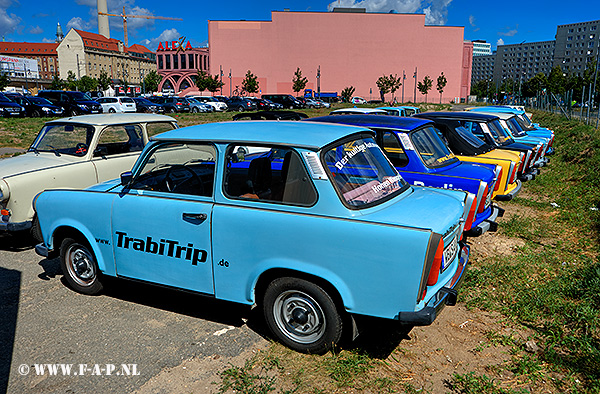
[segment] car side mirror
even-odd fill
[[[108,150],[106,147],[102,146],[98,147],[94,150],[94,157],[103,157],[107,155],[108,154]]]
[[[121,185],[126,187],[127,186],[131,183],[133,176],[131,171],[125,171],[127,172],[123,172],[120,176],[121,181]]]

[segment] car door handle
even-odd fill
[[[207,214],[203,213],[183,213],[181,218],[185,221],[195,224],[199,224],[203,222],[207,219]]]

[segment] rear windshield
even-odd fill
[[[410,137],[412,144],[421,157],[426,166],[431,167],[438,167],[447,165],[459,161],[452,152],[450,152],[433,127],[429,126],[411,133]]]
[[[498,144],[504,144],[502,143],[513,142],[511,137],[501,124],[498,119],[493,121],[486,124],[491,134]]]
[[[391,164],[382,151],[372,138],[367,137],[345,142],[330,149],[324,153],[324,160],[334,186],[344,203],[351,208],[361,208],[375,205],[387,200],[400,193],[409,187]]]

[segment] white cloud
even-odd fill
[[[75,17],[70,20],[69,21],[66,26],[66,31],[68,31],[72,28],[79,30],[81,30],[88,31],[90,27],[90,23],[85,21],[80,17]]]
[[[41,34],[45,31],[42,28],[36,25],[36,26],[31,28],[29,31],[32,34]]]
[[[168,41],[169,43],[172,41],[179,41],[181,34],[174,27],[173,29],[169,29],[162,32],[158,37],[151,39],[146,39],[141,41],[140,44],[145,46],[149,49],[153,51],[157,49],[160,42]]]
[[[0,36],[8,35],[9,34],[14,33],[18,26],[21,21],[21,18],[14,14],[7,12],[7,10],[10,6],[12,2],[9,0],[0,0]]]
[[[506,27],[506,31],[504,32],[498,32],[498,35],[503,36],[511,37],[516,35],[518,32],[518,25],[515,25],[517,26],[513,29],[509,28],[511,27]]]
[[[55,41],[55,39],[53,39],[43,38],[42,41],[44,43],[54,43]]]
[[[472,15],[470,15],[469,18],[469,24],[473,27],[477,26],[475,24],[475,17]]]
[[[498,39],[496,44],[497,46],[501,46],[504,45],[504,40],[500,38],[501,39]]]
[[[336,7],[347,8],[364,8],[369,12],[373,12],[388,13],[392,11],[400,13],[424,13],[426,17],[426,25],[441,25],[445,24],[447,20],[448,8],[452,0],[339,0],[333,2],[328,5],[328,10],[331,11]]]

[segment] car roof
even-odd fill
[[[386,114],[388,113],[383,110],[372,108],[364,108],[350,107],[348,108],[344,108],[335,110],[330,112],[330,114],[342,113],[345,112],[352,112],[366,114],[373,114],[377,113]]]
[[[113,114],[105,114],[85,115],[63,118],[47,122],[46,124],[63,123],[81,123],[101,126],[106,125],[128,123],[134,123],[157,122],[161,121],[164,122],[175,122],[176,120],[170,116],[153,114],[135,113],[117,113]]]
[[[426,112],[413,115],[416,117],[427,118],[433,117],[435,118],[456,119],[467,119],[481,121],[485,122],[494,120],[499,117],[495,114],[487,114],[479,112],[465,111],[458,112]]]
[[[513,117],[517,115],[513,112],[500,112],[492,111],[488,112],[480,111],[475,112],[484,115],[488,115],[500,118],[505,120]]]
[[[371,130],[352,126],[292,121],[232,121],[226,122],[201,124],[172,130],[152,137],[153,140],[164,141],[200,141],[248,143],[248,144],[259,143],[294,146],[317,150],[326,145],[348,135],[361,132],[373,135]]]
[[[394,107],[390,106],[384,106],[382,107],[378,107],[375,109],[388,110],[401,110],[405,109],[404,107],[400,107],[398,106]]]
[[[510,113],[521,114],[525,112],[525,111],[515,108],[503,106],[488,106],[484,107],[474,107],[469,109],[469,111],[483,112],[490,113],[490,112],[497,113]]]
[[[398,117],[386,115],[332,115],[307,119],[310,121],[323,122],[340,123],[371,128],[374,127],[394,129],[398,129],[404,131],[409,132],[427,124],[433,124],[432,121],[424,119],[409,117]]]

